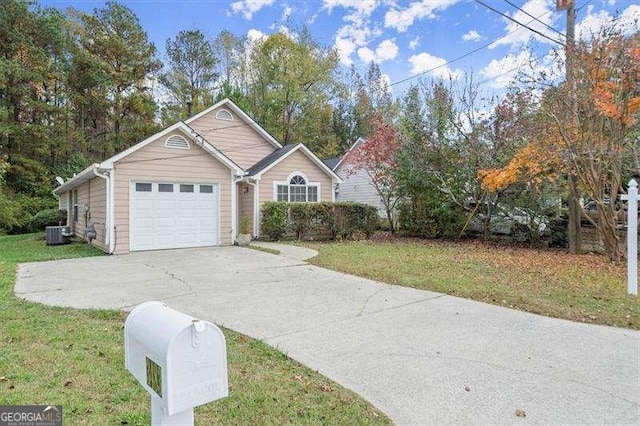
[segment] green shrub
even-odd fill
[[[265,202],[262,209],[262,232],[273,239],[280,239],[289,231],[295,233],[297,238],[300,239],[311,231],[328,232],[332,239],[348,239],[356,232],[361,232],[368,238],[379,228],[379,221],[376,208],[368,205],[348,202],[292,203],[280,202]]]
[[[37,231],[38,229],[32,229],[31,224],[32,220],[37,213],[44,210],[56,209],[57,203],[53,197],[37,197],[24,194],[15,194],[0,191],[0,229],[9,234],[17,234]]]
[[[242,234],[250,234],[251,232],[251,216],[249,215],[243,215],[240,221],[239,229],[239,233]]]
[[[279,240],[286,234],[287,228],[287,211],[288,203],[269,201],[262,204],[262,221],[261,225],[263,233],[267,235],[274,240]]]
[[[48,226],[55,226],[62,225],[66,223],[67,215],[67,210],[51,209],[47,209],[39,212],[31,218],[28,232],[35,232],[42,231]]]
[[[401,230],[409,235],[427,238],[458,238],[464,226],[466,219],[463,209],[445,200],[434,198],[426,197],[419,199],[415,198],[409,201],[400,204],[399,209],[399,218]]]
[[[549,224],[550,231],[549,240],[549,247],[569,248],[569,242],[567,228],[568,230],[568,221],[567,217],[563,216],[559,216],[554,218],[550,219]]]
[[[292,203],[289,207],[289,224],[288,228],[296,234],[298,240],[300,240],[305,234],[311,230],[314,217],[314,212],[311,204],[307,203]]]
[[[357,231],[363,232],[368,239],[380,228],[380,221],[377,210],[375,207],[364,204],[354,204],[350,209],[350,215],[356,223],[355,227]]]

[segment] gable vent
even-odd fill
[[[233,120],[233,116],[229,111],[225,109],[220,109],[216,114],[216,119],[231,121]]]
[[[165,142],[165,148],[182,149],[190,149],[189,144],[187,140],[181,136],[177,135],[173,135],[168,138]]]

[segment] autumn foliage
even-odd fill
[[[394,172],[396,165],[396,155],[400,147],[398,132],[392,125],[384,121],[381,115],[377,114],[375,118],[375,129],[372,136],[357,145],[345,155],[343,161],[351,166],[347,168],[347,175],[351,176],[361,172],[367,173],[385,208],[390,225],[393,231],[393,213],[397,200],[396,194],[397,184]]]

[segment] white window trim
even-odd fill
[[[293,177],[297,175],[301,176],[305,180],[307,189],[306,194],[307,201],[306,202],[310,203],[321,202],[321,182],[311,182],[304,173],[298,171],[294,171],[287,177],[286,181],[273,181],[273,197],[274,201],[278,201],[278,186],[289,186],[288,197],[288,202],[290,202],[291,195],[290,186],[291,186],[290,182]],[[308,201],[308,187],[317,187],[317,201]]]
[[[234,120],[233,115],[229,110],[223,108],[216,112],[215,118],[219,120],[232,121]],[[223,117],[221,115],[221,113],[225,113],[226,112],[229,116],[231,118]]]

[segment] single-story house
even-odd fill
[[[383,219],[387,218],[384,205],[378,193],[373,184],[369,173],[363,168],[355,170],[353,165],[345,161],[347,155],[366,141],[362,138],[358,138],[343,156],[324,160],[325,164],[333,170],[339,177],[342,180],[336,188],[335,201],[349,201],[367,204],[377,208],[379,217]]]
[[[251,220],[252,236],[260,237],[261,204],[268,200],[299,202],[335,201],[334,188],[341,179],[303,144],[282,145],[277,141],[228,98],[188,119],[177,123],[100,163],[93,164],[55,189],[54,193],[59,199],[59,207],[68,211],[67,224],[76,236],[84,238],[90,224],[95,228],[96,237],[91,243],[109,253],[126,253],[132,251],[224,245],[234,244],[240,219],[247,215]]]

